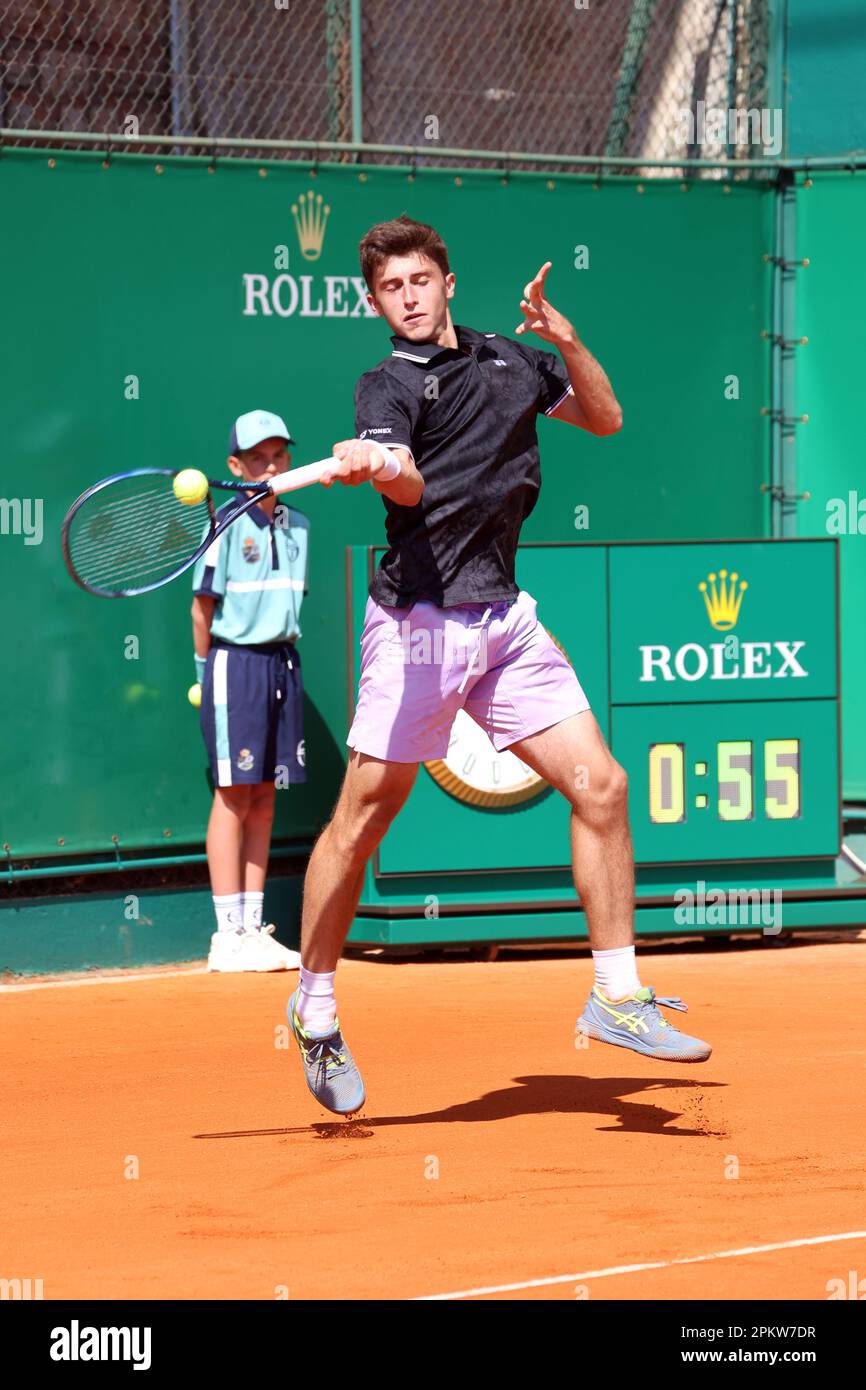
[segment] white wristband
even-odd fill
[[[375,447],[379,449],[383,456],[385,461],[384,467],[374,476],[374,481],[387,482],[399,476],[401,472],[401,463],[394,453],[381,443],[375,440]]]

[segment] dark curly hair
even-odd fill
[[[433,227],[413,219],[404,214],[397,218],[377,224],[370,228],[361,240],[359,248],[362,274],[372,294],[376,273],[389,257],[419,252],[429,258],[446,276],[450,271],[447,248],[440,235]]]

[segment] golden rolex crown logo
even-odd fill
[[[302,256],[308,260],[317,260],[321,254],[327,221],[331,208],[323,202],[322,194],[315,195],[310,192],[301,194],[296,204],[291,205]]]
[[[701,581],[698,586],[703,595],[710,622],[716,630],[726,631],[734,627],[738,619],[743,593],[748,587],[746,580],[740,580],[737,573],[733,572],[729,575],[727,569],[720,569],[717,576],[715,572],[708,573],[707,581]]]

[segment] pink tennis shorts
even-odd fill
[[[383,606],[368,598],[361,641],[362,664],[355,715],[346,743],[350,748],[380,759],[401,762],[419,762],[446,757],[452,724],[458,711],[463,708],[487,733],[497,751],[591,707],[571,665],[536,618],[536,599],[522,589],[514,602],[462,604],[443,609],[425,600],[403,607]]]

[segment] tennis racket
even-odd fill
[[[226,529],[263,499],[311,485],[339,464],[337,459],[329,458],[288,471],[262,483],[208,480],[208,492],[200,502],[181,503],[173,492],[173,481],[180,469],[148,468],[111,476],[91,486],[70,506],[62,525],[62,551],[68,571],[78,585],[91,594],[110,598],[136,596],[162,587],[188,570]],[[218,490],[237,497],[237,504],[219,518],[210,491]]]

